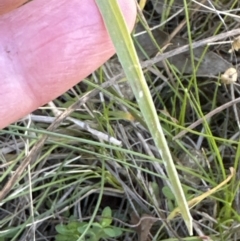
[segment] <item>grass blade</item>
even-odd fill
[[[143,74],[134,46],[119,7],[117,1],[111,0],[96,0],[97,3],[107,28],[116,50],[117,54],[136,98],[146,123],[158,149],[164,162],[169,178],[171,184],[171,188],[176,198],[179,208],[189,232],[192,236],[192,218],[187,203],[173,160],[161,126],[154,105],[152,98]]]

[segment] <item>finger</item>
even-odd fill
[[[110,57],[114,54],[114,48],[104,26],[103,21],[96,5],[95,0],[51,0],[35,0],[11,12],[4,15],[0,18],[0,117],[5,117],[0,119],[0,128],[4,127],[10,123],[17,120],[44,104],[60,95],[87,76],[101,65]],[[134,26],[136,14],[135,4],[134,0],[119,0],[120,4],[125,17],[130,29]]]
[[[4,14],[5,13],[9,12],[14,9],[20,6],[24,3],[28,1],[26,0],[0,0],[0,15]]]

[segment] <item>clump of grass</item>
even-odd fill
[[[123,231],[117,238],[122,240],[126,239],[139,240],[137,225],[130,224],[131,213],[135,213],[139,218],[139,226],[143,225],[141,219],[146,214],[157,220],[150,229],[148,236],[153,240],[203,240],[199,237],[207,236],[213,240],[237,240],[237,232],[239,220],[239,185],[237,180],[239,169],[239,141],[238,106],[234,109],[232,105],[224,108],[225,104],[237,98],[239,91],[238,85],[226,86],[222,85],[218,76],[197,76],[198,63],[205,60],[207,51],[213,51],[230,62],[231,58],[227,52],[231,48],[231,44],[208,46],[195,65],[194,49],[188,56],[194,73],[183,73],[167,59],[162,67],[148,64],[143,70],[157,113],[156,119],[161,123],[166,140],[180,178],[186,199],[190,200],[201,195],[225,180],[229,173],[229,167],[234,167],[237,174],[229,183],[191,209],[191,214],[194,220],[194,236],[190,238],[180,215],[169,223],[165,220],[178,204],[169,186],[169,181],[165,174],[165,168],[162,158],[149,130],[147,121],[143,116],[139,105],[134,98],[127,98],[129,94],[125,95],[119,85],[125,83],[126,79],[120,66],[115,62],[118,72],[112,72],[113,68],[106,64],[77,86],[40,110],[45,119],[35,113],[32,122],[24,121],[19,125],[12,125],[0,132],[1,148],[1,189],[5,185],[20,166],[28,154],[45,135],[49,136],[42,143],[28,168],[24,169],[18,182],[11,186],[11,191],[1,200],[0,223],[1,228],[0,241],[17,240],[51,240],[56,238],[57,233],[55,228],[62,224],[66,227],[73,222],[70,217],[74,216],[74,223],[88,225],[78,234],[84,235],[91,231],[95,223],[99,223],[98,217],[102,215],[102,210],[108,205],[112,211],[112,227]],[[237,27],[239,23],[224,10],[230,10],[237,16],[238,1],[212,2],[222,13],[202,8],[196,11],[192,2],[185,1],[185,5],[179,6],[174,0],[172,6],[184,9],[172,19],[174,12],[170,11],[163,18],[155,11],[152,4],[148,3],[142,15],[139,13],[140,20],[149,37],[150,28],[158,26],[168,34],[174,33],[182,21],[187,20],[175,34],[179,37],[188,39],[191,44]],[[151,45],[157,49],[151,52],[137,43],[149,62],[163,46],[153,33]],[[52,131],[47,130],[49,123],[53,123],[56,110],[66,110],[68,118]],[[234,52],[231,64],[235,65],[238,53]],[[193,129],[188,127],[200,120],[201,124],[196,125]],[[188,131],[179,138],[175,137],[184,130]],[[211,118],[205,118],[208,113],[212,113]],[[164,24],[158,22],[161,17]],[[112,238],[104,236],[108,241]],[[111,59],[109,65],[115,60]],[[169,51],[167,46],[164,51]]]

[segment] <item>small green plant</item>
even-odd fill
[[[111,226],[112,220],[112,211],[110,207],[105,207],[103,211],[101,216],[102,216],[99,222],[93,222],[91,226],[88,230],[86,234],[83,239],[83,241],[97,241],[104,238],[114,238],[119,236],[123,233],[121,229],[117,227]],[[88,222],[70,221],[69,223],[65,225],[61,224],[56,226],[56,230],[58,233],[56,236],[56,241],[75,241],[79,239],[79,238],[83,233],[88,225]]]

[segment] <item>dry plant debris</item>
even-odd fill
[[[204,199],[208,197],[219,190],[219,189],[225,185],[232,179],[236,172],[234,169],[234,168],[231,167],[230,170],[230,174],[227,178],[227,179],[220,183],[220,184],[204,193],[203,194],[188,201],[188,205],[190,209],[191,208],[195,206],[201,202]],[[178,207],[174,209],[168,217],[168,220],[171,220],[179,214],[179,209]]]
[[[131,214],[131,224],[136,225],[135,229],[138,235],[138,241],[150,241],[149,237],[150,231],[150,230],[152,226],[156,221],[157,220],[153,217],[147,214],[143,214],[141,218],[137,217],[137,216],[133,211]]]
[[[221,75],[221,77],[222,83],[227,84],[232,84],[236,82],[238,77],[238,74],[236,69],[232,67],[228,69]]]
[[[239,36],[237,37],[236,37],[232,43],[232,47],[229,51],[229,53],[232,53],[234,50],[237,51],[240,49],[240,36]]]
[[[219,55],[212,51],[207,51],[203,59],[202,56],[205,50],[205,46],[201,47],[203,46],[193,49],[195,59],[194,63],[198,68],[196,74],[198,76],[209,76],[218,75],[222,70],[230,68],[233,65]],[[159,50],[153,42],[150,36],[146,33],[147,34],[140,35],[135,38],[138,43],[136,46],[137,52],[141,60],[146,60],[146,55],[151,57],[159,55]],[[168,61],[178,69],[182,73],[193,73],[193,67],[191,61],[190,50],[182,53],[174,55],[173,57],[168,58]],[[160,29],[156,29],[152,31],[152,32],[157,44],[162,48],[166,47],[161,45],[166,42],[170,35]],[[167,45],[167,51],[175,50],[181,46],[188,44],[188,39],[183,38],[178,35],[171,40],[171,44]],[[157,67],[163,68],[164,64],[163,60],[156,63]],[[136,30],[138,33],[144,31],[143,27],[140,25],[138,25]],[[140,47],[139,49],[138,44],[144,49],[144,53],[142,53]]]
[[[89,82],[96,82],[101,88],[97,89],[86,83],[81,83],[71,90],[53,102],[57,107],[65,109],[72,103],[76,103],[64,112],[48,130],[50,135],[46,132],[48,124],[32,119],[31,131],[40,139],[31,148],[29,156],[24,159],[24,147],[31,138],[21,135],[17,128],[0,135],[1,175],[8,174],[1,184],[0,198],[2,205],[0,211],[0,241],[5,232],[18,232],[14,240],[30,240],[49,241],[53,239],[56,223],[69,222],[69,215],[76,214],[77,218],[91,217],[101,190],[100,176],[107,175],[101,207],[110,206],[121,222],[127,223],[127,216],[133,208],[143,215],[131,217],[132,221],[128,228],[135,229],[138,234],[126,231],[118,240],[144,241],[155,240],[178,240],[199,240],[199,237],[189,238],[183,226],[181,217],[172,221],[158,233],[159,225],[174,208],[169,208],[166,198],[161,191],[166,184],[159,171],[162,164],[159,162],[159,170],[155,169],[153,162],[161,160],[147,129],[141,121],[134,97],[128,83],[123,81],[125,77],[120,64],[112,58],[101,70],[88,78]],[[188,37],[186,15],[182,0],[148,0],[143,13],[150,27],[155,28],[152,33],[161,50],[161,54],[147,33],[135,37],[143,51],[137,50],[155,103],[173,154],[183,153],[177,164],[187,187],[189,204],[192,208],[193,217],[203,234],[195,232],[203,240],[238,240],[239,233],[240,193],[237,188],[239,177],[239,129],[232,108],[235,104],[239,110],[239,86],[235,83],[238,77],[240,40],[240,21],[223,14],[230,13],[239,16],[240,2],[231,0],[219,6],[217,1],[205,1],[206,6],[211,7],[210,2],[220,11],[224,21],[225,27],[216,12],[210,10],[193,8],[193,0],[187,0],[190,23],[191,45]],[[100,146],[83,142],[82,140],[92,141],[96,140],[87,127],[81,131],[76,124],[65,126],[61,125],[64,119],[69,119],[70,115],[87,123],[91,122],[98,131],[109,133],[123,142],[123,147],[114,149],[103,142]],[[223,174],[231,166],[236,167],[237,176],[223,189],[214,194],[214,208],[201,198],[213,199],[209,195],[227,180]],[[190,145],[197,150],[204,150],[204,155],[196,153],[196,161],[204,170],[204,164],[200,164],[201,160],[210,163],[205,174],[181,147],[188,147],[190,143],[197,144],[201,136],[203,140],[198,147]],[[223,87],[215,82],[219,76],[224,84],[235,84],[229,86],[235,90],[235,96],[230,96]],[[192,47],[195,65],[200,64],[196,74],[196,84],[191,83],[192,73],[195,70],[191,63],[190,47]],[[159,191],[155,201],[148,189],[148,183],[157,183]],[[162,21],[162,10],[171,8],[165,24],[157,27]],[[231,45],[209,45],[218,41],[232,39],[237,36]],[[52,112],[39,110],[42,116],[52,117]],[[175,68],[167,70],[163,62],[168,61]],[[48,134],[38,137],[38,130],[43,130]],[[211,134],[211,138],[204,128],[207,123]],[[29,179],[26,173],[26,166],[31,168]],[[32,192],[28,188],[30,177],[32,182]],[[138,25],[135,34],[143,31]],[[196,181],[191,173],[200,175]],[[33,217],[30,216],[31,207],[35,213]],[[3,240],[8,241],[13,239],[9,236]],[[64,134],[61,138],[52,134]],[[27,127],[26,122],[22,121],[21,125]],[[189,148],[190,156],[195,156]],[[34,202],[29,202],[31,194]],[[35,233],[32,228],[37,223]],[[223,168],[218,167],[221,160]],[[232,56],[227,52],[231,48]],[[14,168],[8,168],[15,162]],[[28,218],[35,218],[30,223]],[[102,168],[105,162],[107,168]],[[204,53],[206,47],[210,48]],[[216,145],[215,150],[212,143]]]

